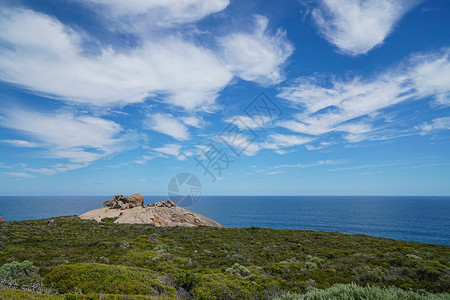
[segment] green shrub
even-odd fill
[[[119,218],[117,217],[109,217],[101,219],[101,222],[104,223],[110,224],[114,224],[114,222]]]
[[[235,277],[231,278],[222,274],[209,274],[203,276],[198,286],[191,291],[195,298],[193,299],[202,299],[200,300],[209,299],[257,299],[261,289],[259,286],[259,288],[251,281],[242,280]]]
[[[138,295],[129,295],[125,296],[121,295],[99,294],[76,295],[70,294],[63,295],[37,294],[33,294],[29,292],[17,290],[7,289],[0,288],[0,299],[9,300],[73,300],[90,300],[94,299],[115,300],[157,300],[155,299],[162,300],[175,299],[177,298],[159,297],[155,296],[153,297]]]
[[[449,294],[441,294],[419,293],[411,291],[407,291],[397,288],[383,288],[367,286],[368,287],[362,287],[352,283],[350,284],[337,284],[325,290],[312,290],[303,295],[293,294],[289,294],[273,299],[276,300],[342,300],[340,299],[351,300],[378,299],[389,300],[395,300],[399,299],[408,300],[439,300],[450,299]]]
[[[422,260],[422,257],[412,254],[406,254],[406,257],[412,258],[413,259]]]
[[[10,263],[4,264],[0,269],[0,279],[7,280],[14,280],[21,279],[29,277],[35,277],[39,276],[37,267],[33,265],[33,263],[27,260],[26,260],[21,263],[14,261]]]
[[[239,277],[239,278],[252,280],[251,279],[254,277],[253,275],[249,269],[243,266],[238,263],[235,263],[231,268],[227,268],[226,271],[227,272]]]
[[[145,269],[115,265],[109,265],[90,263],[70,264],[60,265],[52,269],[46,276],[44,282],[47,285],[52,285],[62,293],[68,293],[73,291],[77,288],[81,289],[83,293],[131,294],[137,295],[141,294],[146,295],[166,295],[173,296],[175,292],[174,288],[168,287],[163,285],[156,279],[156,275],[150,271]]]
[[[43,295],[35,295],[28,292],[17,290],[0,288],[0,299],[13,300],[19,300],[17,299],[24,300],[64,300],[63,296],[45,294]]]
[[[109,259],[107,257],[101,256],[98,261],[100,262],[98,263],[105,264],[109,264]]]

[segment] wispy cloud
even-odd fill
[[[450,96],[450,70],[449,49],[444,49],[443,51],[426,55],[417,55],[402,64],[402,67],[387,71],[371,79],[364,79],[357,77],[346,80],[342,80],[320,76],[304,77],[299,78],[291,85],[282,89],[278,96],[289,101],[292,107],[299,109],[294,119],[278,122],[277,125],[288,129],[294,132],[315,136],[321,136],[330,132],[341,132],[347,141],[352,142],[375,139],[384,139],[394,136],[386,129],[388,125],[392,126],[395,120],[390,119],[388,124],[374,126],[374,121],[384,119],[381,111],[406,101],[431,98],[438,99],[441,104]],[[436,77],[436,81],[428,79]],[[430,73],[430,78],[424,75]]]
[[[144,121],[144,127],[147,129],[153,130],[173,137],[178,140],[186,140],[190,138],[189,132],[187,127],[183,123],[179,121],[169,114],[164,114],[158,113],[153,115],[149,114],[147,115],[148,119]]]
[[[283,76],[280,67],[293,52],[294,48],[290,42],[286,39],[286,34],[280,29],[272,36],[268,31],[268,18],[261,16],[256,16],[256,25],[253,33],[236,33],[225,36],[219,39],[219,41],[223,49],[225,60],[228,66],[236,76],[248,81],[253,81],[265,84],[276,84],[283,80]]]
[[[420,130],[422,135],[435,132],[435,131],[442,130],[450,130],[450,117],[444,117],[440,118],[437,118],[433,120],[429,123],[428,122],[424,123],[419,126],[415,127]]]
[[[312,10],[312,16],[320,32],[328,42],[336,46],[342,52],[346,54],[353,55],[365,54],[375,47],[383,43],[385,39],[392,31],[395,25],[401,18],[401,17],[420,1],[396,0],[358,0],[354,1],[344,0],[320,0],[320,6]]]
[[[52,175],[65,172],[82,168],[86,167],[90,164],[86,163],[78,163],[76,164],[72,163],[68,163],[64,164],[58,163],[60,164],[56,164],[51,167],[47,168],[25,168],[26,171],[38,174],[48,175]]]
[[[35,143],[23,140],[0,140],[0,142],[9,144],[13,146],[20,147],[31,148],[38,147],[39,145]]]
[[[312,141],[313,139],[309,137],[294,135],[274,134],[270,134],[269,137],[269,144],[275,145],[276,148],[284,148],[301,145],[305,144]]]
[[[341,164],[345,162],[341,160],[318,160],[320,161],[304,164],[305,163],[289,164],[284,164],[271,167],[272,169],[289,168],[308,168],[320,166],[332,165],[337,164]]]
[[[0,126],[20,131],[20,132],[36,141],[44,150],[44,157],[64,159],[74,163],[88,163],[119,152],[123,150],[126,143],[128,147],[132,146],[134,136],[123,131],[120,125],[112,121],[96,117],[75,114],[69,111],[54,111],[46,113],[18,108],[1,110],[0,121]],[[14,142],[16,146],[22,147],[23,143]]]
[[[267,172],[263,174],[270,175],[276,175],[285,173],[285,171],[273,171],[271,172]]]
[[[109,13],[106,15],[112,16],[117,20],[121,21],[121,27],[126,26],[130,29],[141,31],[151,30],[155,27],[168,27],[191,22],[201,19],[210,14],[218,12],[226,8],[229,4],[229,0],[203,0],[173,1],[169,0],[163,1],[146,1],[110,0],[78,0],[81,4],[93,6],[98,11],[101,16],[105,16],[105,8]],[[111,21],[106,18],[106,21]]]
[[[206,123],[201,117],[191,116],[187,116],[189,117],[185,117],[181,118],[181,120],[184,124],[197,128],[202,128]]]
[[[182,160],[181,161],[186,159],[186,156],[182,154],[181,153],[181,145],[175,144],[167,144],[162,147],[153,148],[153,150],[161,153],[169,155],[174,157],[178,160]]]
[[[27,173],[21,172],[5,172],[2,174],[4,174],[8,176],[19,178],[33,178],[37,176],[35,176]]]
[[[213,110],[218,93],[229,84],[235,75],[247,80],[259,82],[278,82],[282,79],[281,66],[292,52],[292,48],[281,31],[271,34],[266,31],[267,19],[259,16],[256,30],[251,33],[235,33],[218,38],[220,46],[208,48],[174,33],[155,34],[138,37],[138,46],[131,48],[116,49],[79,30],[65,25],[55,18],[26,9],[2,7],[0,17],[0,80],[15,84],[30,91],[53,98],[78,103],[100,106],[123,105],[145,101],[150,98],[157,97],[170,104],[190,110]],[[190,15],[193,20],[222,9],[228,5],[228,1],[219,0],[209,1],[188,1],[180,4],[173,1],[162,2],[142,1],[131,4],[125,1],[91,1],[106,5],[113,10],[130,16],[130,22],[134,22],[134,16],[151,11],[155,18],[163,23],[171,23],[186,22]],[[102,11],[106,16],[114,19],[117,15]],[[91,47],[96,49],[95,53],[86,54]]]

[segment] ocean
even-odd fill
[[[187,208],[217,221],[226,227],[262,227],[284,229],[299,229],[333,231],[354,234],[362,234],[389,238],[394,239],[428,243],[450,245],[450,197],[394,196],[202,196],[198,202]],[[71,215],[78,215],[90,210],[101,207],[103,202],[113,197],[107,196],[4,196],[0,196],[0,215],[7,221],[39,219]],[[146,204],[166,200],[168,196],[144,196]]]

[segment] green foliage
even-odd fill
[[[194,298],[201,299],[259,299],[259,290],[255,282],[238,279],[233,276],[227,276],[223,274],[209,274],[203,276],[198,286],[190,292],[196,297]]]
[[[97,297],[101,295],[124,295],[130,299],[136,294],[149,295],[165,294],[162,298],[174,297],[196,299],[271,299],[287,292],[301,294],[325,290],[336,284],[349,284],[353,281],[360,286],[372,285],[382,289],[392,286],[417,292],[421,290],[436,293],[448,292],[450,288],[450,246],[425,244],[359,235],[348,235],[335,232],[296,230],[283,230],[259,228],[219,228],[201,227],[195,228],[161,227],[139,224],[116,224],[106,220],[100,223],[75,217],[56,217],[54,226],[47,226],[46,220],[40,220],[0,223],[0,266],[9,264],[14,261],[32,261],[39,270],[39,275],[35,271],[34,283],[0,282],[0,287],[7,287],[11,290],[25,288],[41,293],[51,293],[39,286],[43,279],[48,289],[52,286],[67,294],[81,288],[83,294],[75,297]],[[29,288],[33,283],[37,288]],[[0,299],[6,298],[0,293]]]
[[[45,294],[37,294],[39,295],[32,294],[28,292],[17,290],[10,289],[0,288],[0,299],[11,300],[43,300],[64,300],[64,296],[53,295]]]
[[[312,290],[304,295],[293,294],[289,294],[273,299],[276,300],[339,300],[343,299],[348,300],[378,299],[389,300],[396,300],[400,299],[407,300],[442,300],[450,298],[449,294],[432,294],[424,292],[420,293],[410,291],[406,291],[398,288],[383,288],[366,286],[368,287],[362,287],[352,283],[353,284],[337,284],[325,290]]]
[[[238,263],[235,263],[231,268],[227,268],[226,271],[242,279],[249,280],[250,280],[254,277],[250,270],[243,266]]]
[[[170,298],[166,296],[155,296],[133,295],[126,295],[98,294],[93,293],[89,294],[81,294],[77,295],[71,294],[62,295],[40,294],[33,294],[29,292],[17,290],[0,288],[0,299],[7,300],[73,300],[85,300],[92,299],[115,300],[164,300],[177,299],[175,298]]]
[[[38,268],[34,266],[32,262],[26,260],[21,263],[14,261],[10,263],[4,264],[0,269],[0,279],[7,280],[15,280],[22,279],[28,277],[34,277],[38,276]]]
[[[101,222],[109,224],[114,224],[114,220],[115,221],[119,218],[117,217],[109,217],[101,219]]]
[[[156,279],[156,275],[152,272],[148,270],[134,267],[118,266],[114,266],[90,263],[84,264],[75,264],[61,265],[54,268],[45,277],[44,283],[48,285],[52,284],[62,293],[67,293],[75,291],[78,287],[84,293],[130,294],[157,295],[164,295],[175,296],[175,289],[163,285]]]
[[[407,257],[414,259],[420,260],[423,259],[419,256],[412,254],[406,254],[406,258]]]

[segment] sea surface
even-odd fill
[[[414,197],[406,196],[402,197],[370,196],[306,196],[202,196],[196,204],[187,208],[217,221],[226,227],[261,227],[285,229],[301,229],[331,231],[355,234],[363,234],[402,240],[439,244],[450,245],[450,197]],[[111,196],[63,196],[12,196],[0,196],[0,215],[7,221],[39,219],[71,215],[77,215],[102,206],[103,201],[110,200]],[[157,201],[166,200],[168,196],[145,196],[145,204],[153,203]]]

